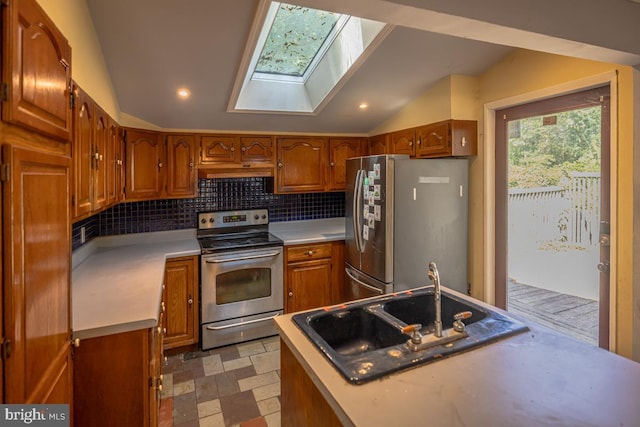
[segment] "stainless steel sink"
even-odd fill
[[[293,320],[348,381],[354,384],[361,384],[395,372],[431,362],[482,346],[503,338],[529,330],[524,324],[497,311],[490,310],[443,290],[441,302],[443,330],[443,337],[439,338],[433,336],[435,316],[434,288],[421,289],[359,301],[327,309],[321,309],[294,315]],[[420,325],[417,329],[423,337],[421,346],[412,345],[409,331],[413,325]],[[459,313],[465,313],[463,332],[454,330],[454,316]]]

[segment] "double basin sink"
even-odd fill
[[[491,310],[443,290],[441,296],[442,337],[434,337],[436,315],[434,287],[429,287],[358,301],[344,305],[301,313],[293,316],[293,320],[347,380],[353,384],[360,384],[406,369],[460,353],[527,330],[524,324],[497,311]],[[454,317],[465,319],[455,322]]]

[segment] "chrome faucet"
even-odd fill
[[[433,281],[435,288],[435,292],[434,297],[436,313],[435,328],[434,335],[439,338],[442,337],[441,305],[441,291],[439,275],[435,262],[430,262],[428,268],[428,277]]]

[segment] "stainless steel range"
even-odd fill
[[[201,263],[201,340],[202,350],[278,334],[272,319],[283,312],[283,241],[268,232],[268,211],[264,209],[251,210],[199,213],[197,237],[202,250]]]

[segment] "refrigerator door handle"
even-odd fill
[[[382,295],[384,292],[380,289],[376,287],[369,285],[358,279],[350,272],[348,268],[344,270],[346,271],[345,272],[349,278],[368,290],[376,293]]]
[[[354,233],[356,245],[356,249],[360,252],[363,252],[362,235],[361,237],[362,230],[362,226],[360,220],[361,210],[362,190],[364,170],[358,169],[356,176],[354,193],[353,206],[353,211]]]

